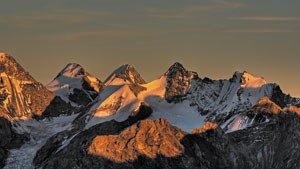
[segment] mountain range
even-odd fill
[[[119,67],[106,79],[102,81],[89,73],[81,66],[75,63],[67,64],[49,84],[45,85],[38,82],[9,54],[0,53],[0,168],[11,169],[32,169],[75,168],[136,169],[140,168],[149,169],[192,169],[196,168],[207,169],[238,169],[242,168],[261,169],[295,169],[300,168],[300,99],[284,93],[278,84],[268,82],[263,78],[247,72],[235,72],[230,79],[215,80],[205,77],[200,77],[196,72],[187,70],[181,63],[175,63],[157,79],[147,83],[133,66],[126,64]]]

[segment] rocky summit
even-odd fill
[[[2,116],[6,116],[8,118],[31,117],[29,116],[35,115],[40,116],[53,98],[52,92],[48,91],[45,86],[38,82],[27,72],[18,64],[14,58],[6,54],[0,54],[0,107]]]
[[[300,169],[300,99],[285,93],[278,84],[270,83],[265,79],[245,71],[235,73],[229,79],[214,80],[187,69],[181,63],[175,63],[157,79],[147,83],[132,65],[126,64],[119,67],[103,82],[80,65],[75,63],[71,63],[61,70],[56,77],[45,86],[37,81],[17,63],[13,57],[7,54],[0,53],[0,62],[0,168],[11,169],[91,169],[95,168],[110,169],[221,169]]]

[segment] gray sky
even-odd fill
[[[268,82],[275,82],[280,84],[286,93],[290,93],[295,96],[300,96],[300,82],[298,66],[300,62],[300,0],[271,0],[267,1],[257,0],[246,1],[238,0],[121,0],[71,0],[53,0],[49,1],[43,0],[2,0],[0,7],[0,50],[12,55],[38,80],[44,83],[50,82],[67,63],[72,62],[80,63],[91,73],[103,80],[118,66],[125,63],[129,63],[135,66],[146,80],[150,81],[164,73],[171,64],[178,61],[184,64],[187,68],[198,72],[201,77],[207,76],[215,79],[231,77],[235,70],[241,71],[246,70],[256,75],[265,77]]]

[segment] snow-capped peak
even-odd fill
[[[59,74],[58,76],[65,75],[63,76],[69,77],[73,77],[84,76],[86,73],[82,66],[76,63],[69,63]]]
[[[106,85],[109,85],[113,83],[126,83],[139,84],[143,84],[147,83],[145,81],[133,66],[128,64],[124,64],[117,69],[109,76],[105,82]],[[121,81],[123,82],[120,82]]]
[[[251,74],[246,71],[243,72],[235,72],[232,79],[231,80],[235,81],[233,82],[237,82],[241,83],[241,87],[244,88],[258,88],[262,87],[262,86],[267,84],[266,80],[262,77],[258,77]]]
[[[70,63],[58,74],[54,80],[50,82],[47,86],[48,89],[56,94],[56,95],[61,97],[64,101],[69,102],[76,106],[79,105],[85,105],[92,101],[98,94],[102,89],[103,87],[102,82],[95,77],[91,75],[87,72],[84,69],[81,65],[74,63]],[[81,96],[81,98],[77,97],[78,96],[76,95]]]

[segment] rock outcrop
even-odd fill
[[[179,63],[174,63],[165,74],[167,81],[166,89],[165,98],[168,102],[176,101],[180,101],[181,98],[187,95],[191,88],[192,79],[197,78],[199,78],[198,77],[197,73],[189,71],[188,71]]]
[[[29,140],[29,138],[28,134],[19,134],[17,133],[13,130],[11,122],[6,119],[2,117],[0,117],[0,159],[0,168],[4,167],[6,158],[7,158],[9,154],[9,150],[12,149],[20,148],[24,143],[24,142]]]

